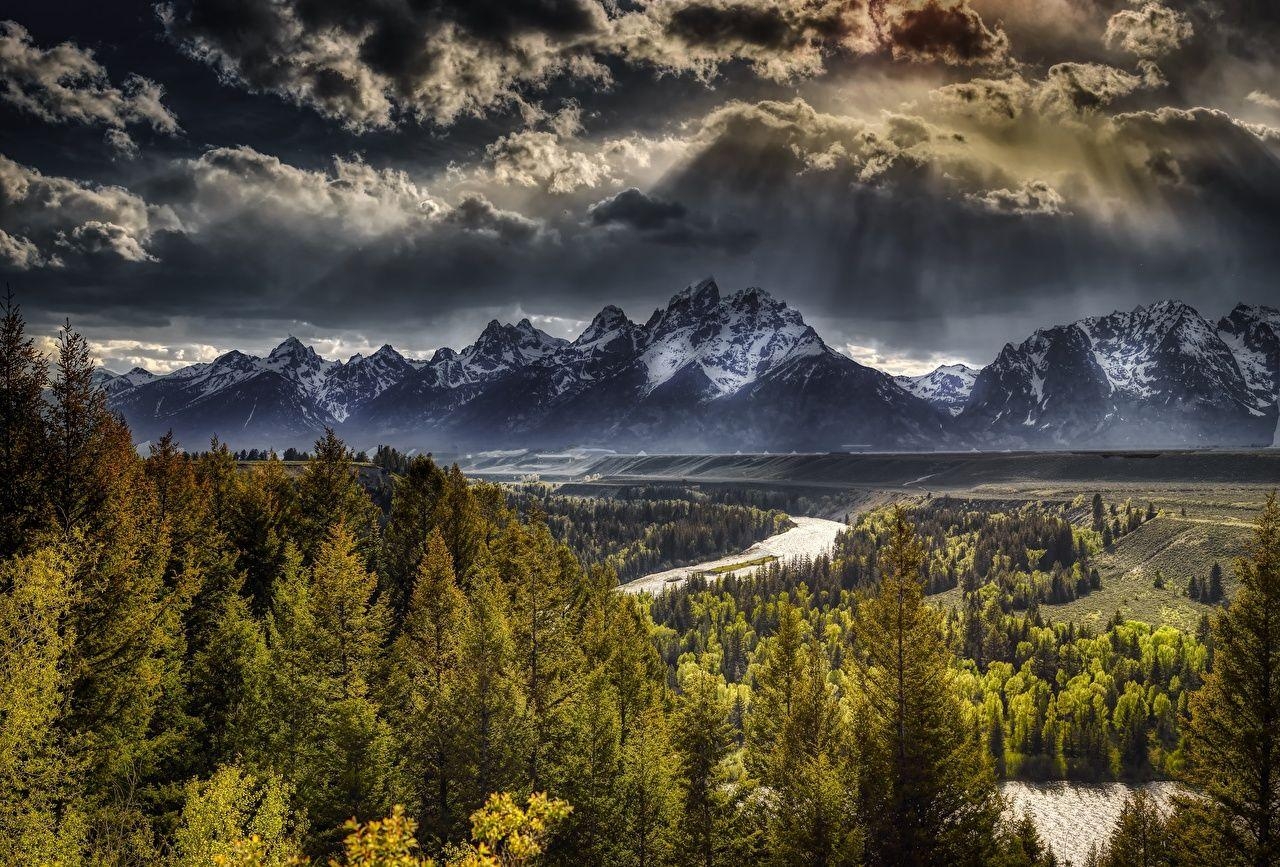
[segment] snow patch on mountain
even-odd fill
[[[941,365],[929,373],[915,376],[901,375],[893,377],[896,383],[909,392],[954,416],[959,415],[972,392],[973,385],[979,371],[964,364]]]

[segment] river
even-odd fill
[[[1035,823],[1038,831],[1061,862],[1069,861],[1077,867],[1084,866],[1091,844],[1101,848],[1115,826],[1125,801],[1137,787],[1121,783],[1090,785],[1060,782],[1046,783],[1032,783],[1009,781],[1000,785],[1011,813],[1016,815],[1029,814]],[[1176,782],[1151,782],[1142,786],[1155,796],[1160,803],[1165,803],[1178,789]]]
[[[693,565],[649,574],[623,585],[619,589],[627,593],[651,592],[658,595],[666,587],[676,587],[685,582],[692,574],[702,571],[722,570],[716,573],[721,577],[726,574],[746,574],[758,567],[746,566],[739,570],[725,569],[740,563],[746,563],[766,558],[785,562],[803,557],[811,558],[830,553],[838,533],[847,528],[843,522],[811,517],[792,517],[794,527],[755,544],[745,551]]]

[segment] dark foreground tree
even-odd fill
[[[921,574],[923,547],[903,509],[894,512],[890,539],[880,556],[881,583],[875,595],[863,601],[857,612],[858,668],[864,696],[862,787],[863,812],[867,822],[866,859],[877,865],[986,863],[999,815],[999,803],[989,765],[982,754],[966,703],[953,687],[953,658],[944,641],[941,614],[924,602]]]
[[[1212,807],[1206,813],[1226,862],[1264,867],[1280,864],[1280,506],[1273,491],[1262,513],[1249,555],[1236,563],[1235,571],[1239,584],[1228,608],[1217,615],[1212,626],[1214,649],[1213,667],[1201,690],[1190,699],[1191,719],[1187,735],[1188,780],[1202,792]]]

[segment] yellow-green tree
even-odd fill
[[[252,836],[261,867],[282,867],[292,862],[300,853],[297,824],[290,810],[291,788],[280,777],[269,775],[260,777],[233,764],[221,766],[206,780],[194,779],[184,787],[184,802],[174,840],[173,867],[203,867],[229,857],[241,847],[240,841]]]
[[[78,863],[85,835],[82,781],[77,760],[67,749],[66,714],[70,683],[68,663],[75,635],[68,626],[72,605],[72,574],[74,570],[69,547],[43,547],[0,563],[0,709],[0,863]]]
[[[275,769],[297,785],[298,797],[321,845],[332,838],[346,818],[369,819],[388,808],[392,741],[389,729],[371,692],[388,626],[387,610],[375,599],[376,576],[366,571],[353,534],[340,522],[329,529],[310,569],[291,568],[277,583],[275,604],[267,627],[271,666],[270,711],[274,726],[268,750]]]

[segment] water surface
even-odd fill
[[[1126,799],[1138,788],[1147,789],[1161,804],[1167,804],[1171,796],[1178,791],[1178,784],[1166,781],[1148,783],[1138,787],[1122,783],[1108,783],[1093,785],[1060,782],[1032,783],[1010,781],[1002,784],[1001,788],[1012,813],[1016,815],[1027,814],[1031,816],[1041,836],[1053,850],[1060,862],[1069,861],[1077,867],[1085,863],[1091,844],[1101,848],[1114,828]]]

